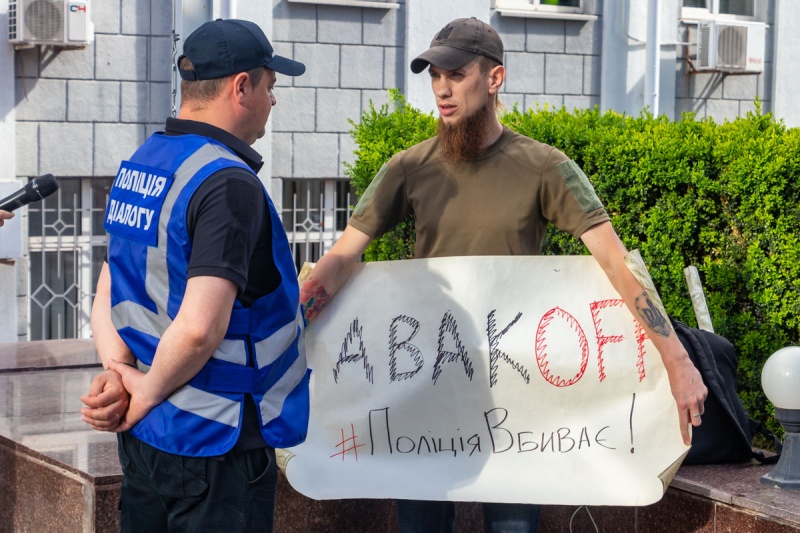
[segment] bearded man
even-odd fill
[[[369,242],[414,213],[416,231],[415,258],[481,255],[539,255],[548,222],[583,241],[661,354],[678,408],[684,442],[690,443],[688,424],[699,425],[707,390],[668,321],[655,319],[638,311],[636,303],[648,295],[622,260],[628,253],[612,227],[610,219],[588,179],[576,163],[555,148],[513,132],[500,123],[497,116],[498,95],[505,79],[502,40],[492,27],[474,18],[452,20],[435,36],[429,49],[411,62],[411,70],[418,74],[427,68],[440,116],[437,136],[397,154],[381,168],[359,202],[342,237],[318,263],[301,289],[301,303],[305,305],[307,320],[312,320],[346,281]],[[400,532],[453,531],[454,509],[452,502],[398,500]],[[484,531],[537,531],[539,506],[524,504],[483,503]]]

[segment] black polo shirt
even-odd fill
[[[187,215],[187,226],[192,245],[192,249],[187,276],[214,276],[230,280],[238,286],[237,298],[247,307],[256,300],[272,292],[280,285],[281,278],[272,255],[271,220],[262,184],[254,175],[240,168],[226,168],[213,173],[196,191],[189,204]],[[254,149],[230,133],[206,123],[172,118],[167,118],[164,135],[196,134],[219,141],[232,150],[256,173],[263,167],[262,157]],[[241,434],[235,448],[240,451],[265,447],[259,430],[255,403],[247,397]]]
[[[187,214],[187,226],[192,244],[192,250],[187,277],[213,276],[231,280],[238,288],[237,298],[246,306],[276,289],[282,280],[272,257],[271,221],[261,182],[252,174],[239,168],[225,168],[211,175],[196,191],[190,202]],[[196,134],[216,140],[234,151],[255,173],[263,166],[262,157],[247,144],[224,130],[202,122],[167,118],[164,135]]]

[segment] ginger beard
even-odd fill
[[[446,124],[440,116],[437,126],[437,136],[439,140],[441,153],[444,159],[453,164],[459,164],[476,160],[483,156],[487,148],[484,144],[488,134],[491,122],[493,110],[487,107],[482,107],[470,116],[466,116],[452,124]]]

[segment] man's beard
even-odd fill
[[[441,153],[445,160],[454,164],[459,164],[476,160],[483,156],[487,148],[484,144],[488,134],[492,114],[492,110],[487,107],[483,107],[471,115],[463,118],[452,124],[446,124],[440,116],[438,121],[437,132]]]

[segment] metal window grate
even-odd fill
[[[316,262],[326,251],[330,249],[343,232],[352,211],[352,196],[349,189],[349,183],[345,180],[285,180],[282,217],[297,268],[301,268],[304,262]]]
[[[30,340],[44,340],[91,337],[90,314],[97,281],[106,253],[106,236],[103,225],[107,196],[114,178],[59,178],[60,187],[56,194],[28,206],[29,295],[28,334]],[[282,211],[284,224],[298,271],[304,262],[315,262],[340,238],[352,211],[353,198],[346,180],[296,180],[284,188],[284,205],[290,205]]]
[[[91,336],[89,320],[94,291],[105,254],[106,238],[102,227],[107,195],[113,178],[91,178],[73,179],[65,178],[59,180],[60,187],[57,193],[28,207],[29,261],[29,340],[42,340],[77,338],[87,338]]]

